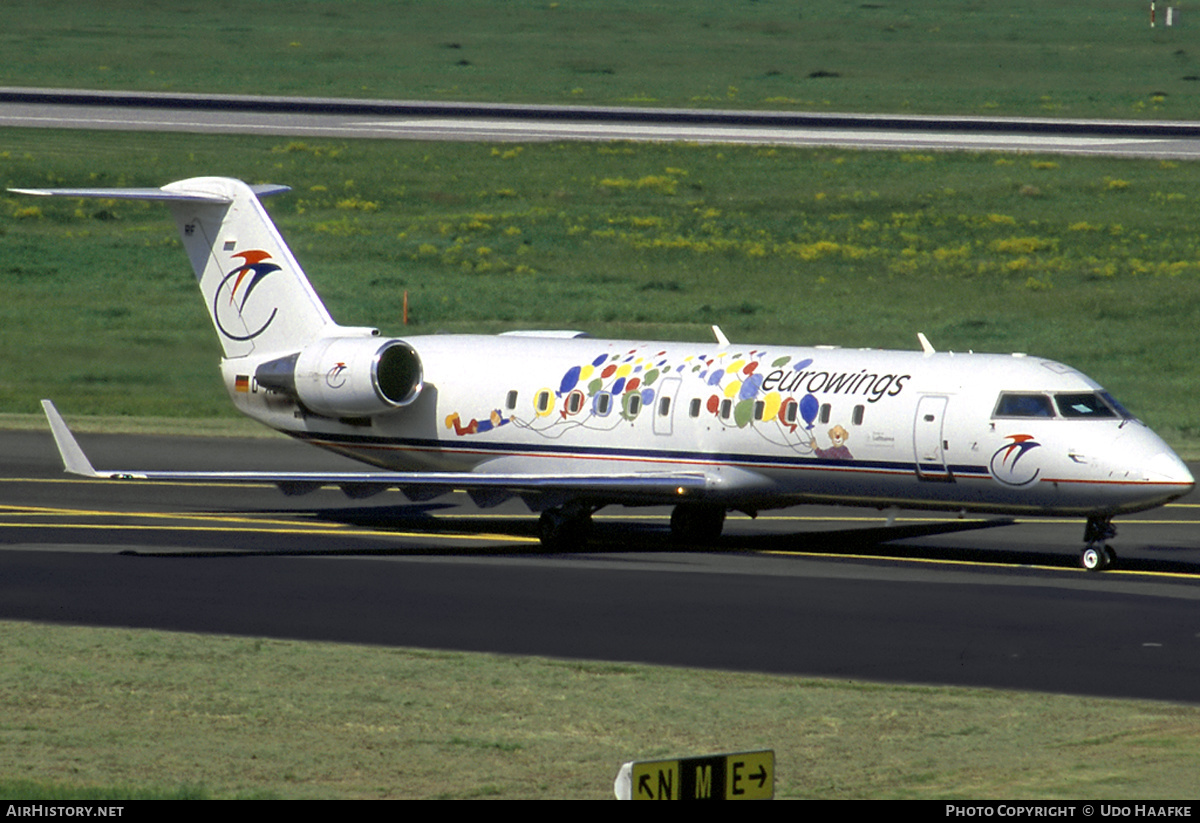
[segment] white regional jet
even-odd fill
[[[921,352],[731,344],[716,327],[714,344],[593,339],[573,331],[532,331],[501,334],[382,337],[376,328],[343,327],[333,321],[258,199],[287,189],[207,176],[175,182],[158,189],[14,189],[25,194],[163,201],[172,211],[223,349],[221,374],[238,409],[281,432],[383,469],[342,474],[95,471],[49,400],[43,403],[68,472],[93,477],[178,481],[271,482],[290,495],[333,484],[354,498],[396,487],[411,500],[424,500],[461,488],[483,507],[517,496],[540,515],[540,539],[551,550],[585,542],[593,513],[607,504],[672,505],[671,531],[684,541],[716,538],[729,510],[746,512],[809,503],[1087,518],[1081,564],[1095,570],[1112,564],[1113,516],[1158,507],[1191,491],[1194,477],[1166,443],[1088,377],[1063,364],[1032,356],[936,352],[921,335]]]

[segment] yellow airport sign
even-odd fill
[[[774,752],[769,750],[667,760],[630,763],[630,800],[744,800],[773,798],[774,780]]]

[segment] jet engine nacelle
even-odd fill
[[[336,337],[317,340],[298,353],[264,363],[256,369],[255,377],[259,386],[288,393],[313,412],[332,417],[359,417],[390,411],[413,403],[423,388],[422,366],[417,352],[406,342],[396,339],[380,342],[378,338]]]

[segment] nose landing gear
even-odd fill
[[[1115,551],[1105,541],[1116,536],[1116,530],[1111,521],[1111,517],[1103,516],[1088,517],[1084,538],[1086,545],[1081,554],[1080,563],[1083,568],[1089,571],[1099,571],[1110,567],[1116,562],[1117,558]]]

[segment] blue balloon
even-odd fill
[[[813,429],[815,420],[819,410],[820,404],[817,398],[811,394],[806,394],[801,400],[799,405],[802,418],[806,421],[808,430]]]
[[[755,373],[751,375],[743,382],[738,395],[741,400],[753,399],[758,393],[764,380],[763,375]]]
[[[569,369],[563,377],[560,384],[559,393],[560,395],[573,389],[578,382],[581,373],[581,369],[578,365]]]

